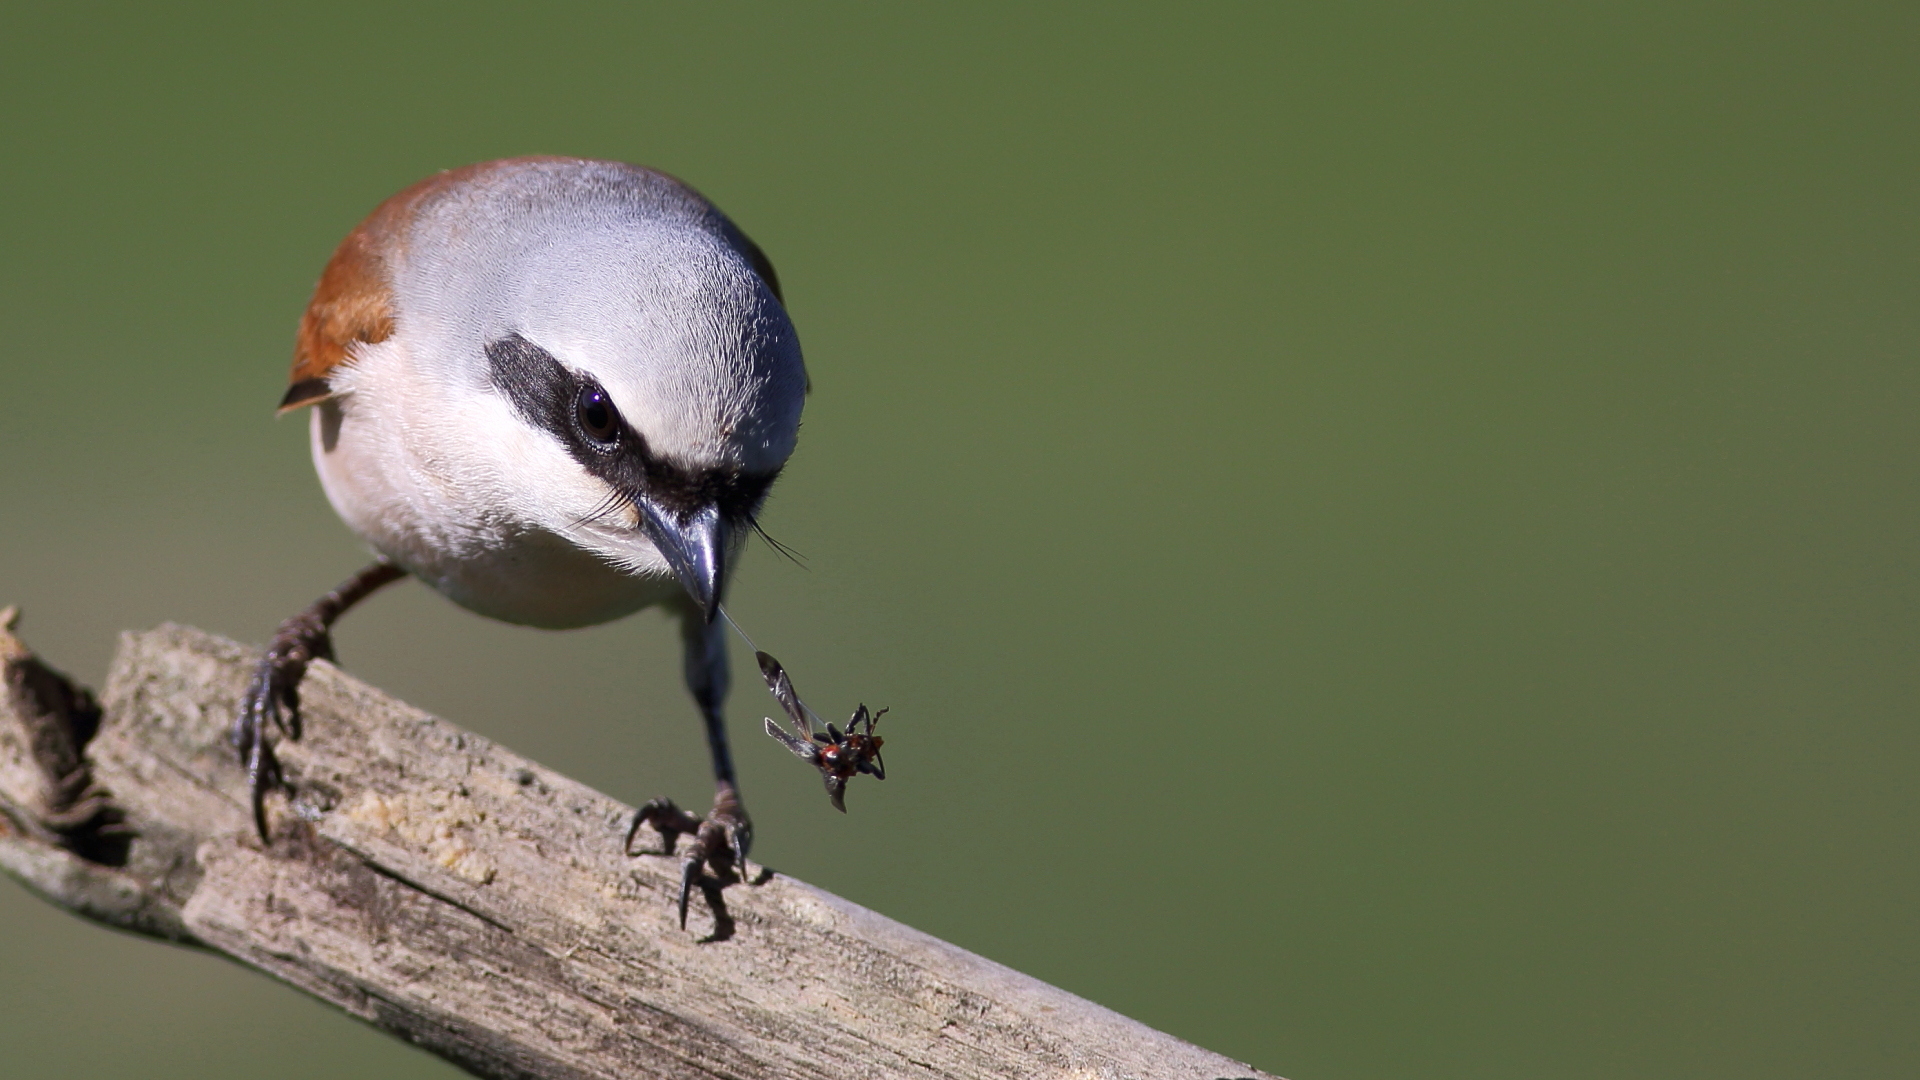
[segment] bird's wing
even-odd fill
[[[343,239],[324,270],[299,326],[289,387],[278,408],[283,412],[322,401],[332,395],[328,376],[348,359],[350,347],[357,342],[376,344],[387,339],[394,331],[392,291],[380,252],[385,238],[390,199]]]

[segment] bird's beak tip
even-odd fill
[[[641,519],[646,532],[708,623],[712,623],[718,614],[725,577],[728,525],[716,508],[704,508],[683,521],[659,508],[643,502]]]

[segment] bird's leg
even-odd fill
[[[314,603],[280,625],[252,677],[230,735],[247,769],[255,824],[263,843],[270,842],[263,803],[266,791],[280,782],[279,765],[266,738],[269,726],[277,728],[290,739],[300,738],[299,686],[312,659],[333,659],[330,627],[339,616],[378,589],[405,576],[404,570],[383,558],[367,566]]]
[[[654,799],[637,811],[627,835],[626,852],[633,854],[632,842],[642,826],[651,823],[662,835],[666,853],[672,853],[681,834],[692,833],[696,839],[684,857],[678,903],[679,921],[684,929],[690,892],[706,866],[723,882],[735,877],[746,879],[746,857],[752,841],[752,826],[741,801],[724,724],[723,706],[729,683],[724,622],[707,623],[700,614],[689,609],[683,616],[686,680],[705,723],[717,789],[711,812],[705,818],[683,811],[668,799]]]
[[[716,784],[716,794],[709,820],[724,829],[724,845],[737,872],[744,878],[753,830],[740,798],[724,720],[724,702],[731,683],[724,623],[717,621],[687,628],[686,679],[703,717]]]

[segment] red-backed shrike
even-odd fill
[[[330,656],[329,625],[378,587],[411,574],[471,611],[512,623],[560,629],[602,623],[657,604],[672,608],[684,626],[686,680],[705,722],[718,793],[704,823],[657,800],[649,809],[662,827],[699,825],[687,883],[703,861],[743,870],[752,827],[741,805],[721,712],[729,678],[719,605],[733,559],[794,446],[808,384],[799,344],[768,259],[723,213],[685,184],[652,170],[617,162],[541,157],[488,162],[432,176],[388,199],[344,239],[327,265],[299,327],[291,384],[280,409],[311,407],[312,456],[330,503],[378,560],[279,629],[252,682],[233,734],[250,772],[257,828],[268,837],[265,794],[282,783],[267,729],[298,737],[297,687],[311,659]]]

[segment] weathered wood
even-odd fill
[[[101,708],[33,657],[0,621],[7,694],[0,706],[0,866],[54,902],[109,924],[221,951],[488,1077],[822,1077],[1253,1077],[1257,1072],[777,873],[711,893],[719,906],[696,905],[697,933],[680,931],[673,916],[678,859],[621,854],[631,808],[317,663],[303,685],[304,738],[277,744],[293,796],[269,798],[274,844],[264,848],[252,833],[244,778],[225,739],[254,657],[240,645],[177,625],[123,637]]]

